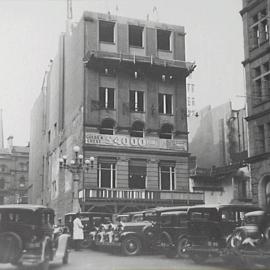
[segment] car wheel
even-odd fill
[[[3,263],[9,263],[16,264],[18,261],[21,255],[22,249],[22,241],[19,235],[15,233],[11,232],[5,232],[0,234],[0,262]]]
[[[188,254],[186,252],[186,247],[189,241],[188,240],[186,237],[184,237],[178,240],[176,248],[177,252],[177,257],[185,259],[188,258]]]
[[[91,241],[87,240],[89,239],[85,239],[80,242],[80,246],[82,249],[86,249],[91,247]]]
[[[235,232],[234,232],[230,239],[228,245],[229,243],[229,247],[234,248],[239,248],[242,243],[246,236],[245,237],[245,232],[240,230]]]
[[[140,254],[142,247],[141,240],[134,236],[129,236],[124,239],[122,243],[122,253],[125,255],[130,256],[134,256]]]
[[[207,260],[208,256],[208,254],[204,253],[191,253],[189,256],[193,262],[197,264],[201,264],[205,262]]]

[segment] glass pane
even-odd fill
[[[172,96],[170,95],[166,95],[166,114],[172,114]]]
[[[114,109],[114,89],[110,88],[108,90],[108,108],[110,109]]]

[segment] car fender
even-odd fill
[[[68,234],[62,234],[58,237],[57,242],[57,250],[56,248],[55,258],[59,258],[62,259],[65,255],[67,251],[68,242],[70,235]]]
[[[120,241],[123,241],[123,239],[129,236],[134,236],[140,239],[142,238],[137,234],[139,233],[133,232],[123,232],[122,234],[121,232]]]
[[[49,236],[46,236],[43,241],[42,243],[41,252],[41,262],[44,262],[45,260],[46,248],[48,248],[48,246],[52,244],[50,242],[51,240]]]
[[[163,237],[164,237],[169,241],[167,242],[171,245],[173,245],[173,241],[171,236],[170,235],[170,234],[165,231],[164,230],[161,234],[160,239]]]
[[[188,236],[186,234],[182,234],[178,236],[177,241],[177,242],[184,238],[187,238],[188,240]]]

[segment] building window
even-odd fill
[[[114,133],[115,121],[111,119],[104,119],[101,124],[100,130],[100,134],[104,134],[113,135]]]
[[[164,124],[161,128],[160,130],[159,137],[163,139],[172,139],[173,126],[170,124]]]
[[[252,49],[256,48],[261,44],[269,40],[269,29],[267,19],[267,13],[266,9],[263,9],[252,17],[250,29],[250,48]]]
[[[130,107],[131,111],[136,112],[143,112],[144,110],[144,92],[142,91],[130,91]]]
[[[103,42],[114,43],[114,30],[115,24],[114,22],[104,21],[99,21],[99,41]]]
[[[98,186],[100,188],[115,188],[116,184],[116,167],[115,160],[109,159],[103,158],[105,159],[100,159],[98,162],[98,172],[97,170]]]
[[[144,28],[140,26],[130,25],[129,26],[129,45],[132,46],[139,47],[143,47],[143,30]]]
[[[1,178],[3,179],[0,179],[0,189],[4,189],[5,187],[5,179]]]
[[[157,49],[159,50],[163,50],[170,51],[171,49],[171,31],[163,30],[158,29],[157,32]]]
[[[159,170],[160,188],[162,190],[174,190],[175,188],[175,164],[167,162],[161,162],[159,166]]]
[[[144,137],[144,123],[140,122],[141,121],[137,121],[135,122],[134,122],[131,128],[130,136],[135,137]]]
[[[103,109],[114,109],[114,89],[112,88],[108,88],[100,87],[99,90],[99,100],[100,108]]]
[[[247,197],[247,183],[249,183],[245,180],[238,180],[238,193],[239,199],[246,199]]]
[[[166,114],[172,114],[172,95],[168,94],[159,94],[158,98],[159,106],[159,113]]]
[[[147,166],[146,164],[146,160],[132,159],[129,162],[129,188],[132,189],[145,189],[146,187],[146,170]]]

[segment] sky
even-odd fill
[[[195,86],[196,107],[197,111],[208,105],[216,106],[232,100],[234,108],[244,107],[245,100],[239,96],[243,96],[245,91],[244,74],[243,68],[241,63],[244,59],[242,19],[239,13],[242,4],[242,0],[94,0],[72,0],[73,20],[79,22],[84,10],[115,14],[122,16],[141,19],[145,19],[149,15],[150,20],[184,26],[186,33],[186,61],[195,62],[197,66],[190,79]],[[60,32],[65,32],[67,9],[65,0],[0,0],[0,106],[3,110],[3,118],[5,145],[7,136],[14,135],[14,145],[28,145],[30,134],[30,113],[34,102],[40,93],[44,74],[48,68],[49,62],[56,54]],[[158,11],[153,13],[154,6]]]

